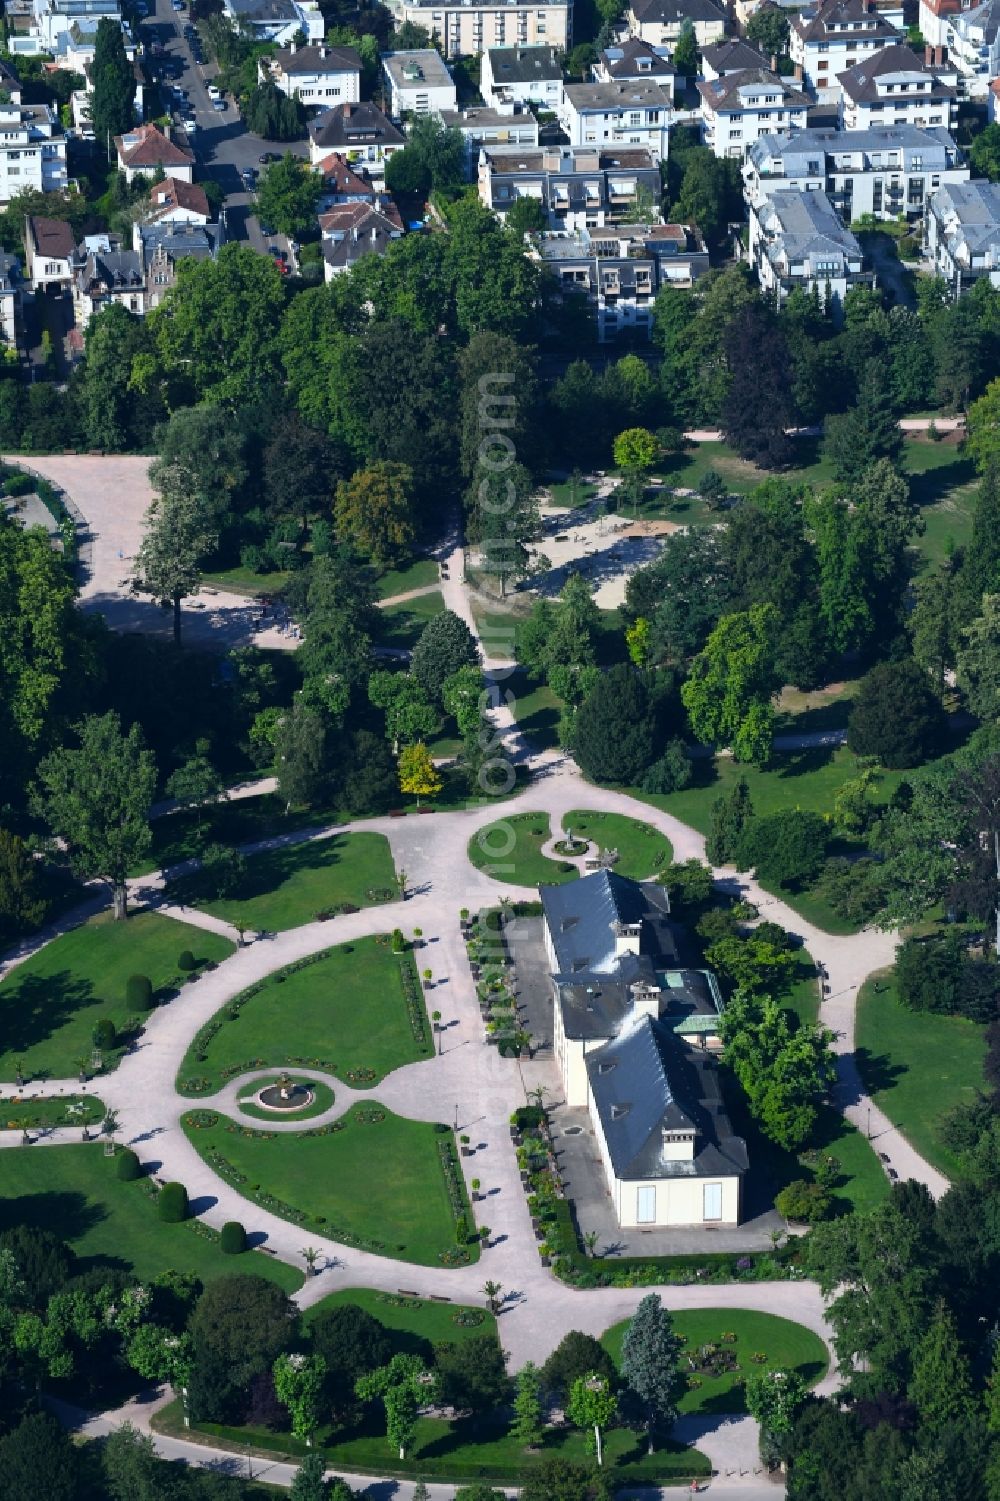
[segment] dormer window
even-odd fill
[[[610,1059],[608,1060],[603,1060],[599,1063],[598,1070],[600,1075],[608,1074],[616,1068],[617,1064],[617,1059]]]
[[[620,1120],[627,1116],[631,1107],[629,1103],[617,1103],[612,1106],[611,1115],[612,1121]]]

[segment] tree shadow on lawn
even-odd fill
[[[910,1071],[903,1065],[892,1062],[886,1054],[874,1054],[868,1048],[858,1047],[855,1051],[855,1059],[859,1075],[866,1090],[871,1096],[891,1090]]]
[[[83,1192],[67,1190],[51,1190],[34,1194],[20,1195],[15,1198],[0,1198],[0,1232],[23,1224],[35,1230],[50,1230],[63,1239],[71,1241],[79,1238],[108,1218],[108,1211],[105,1205],[87,1198]]]
[[[326,839],[286,844],[248,857],[243,878],[235,891],[227,894],[226,900],[243,901],[267,895],[305,868],[318,873],[342,864],[346,835],[333,835]],[[219,899],[204,871],[196,871],[177,880],[171,887],[171,897],[194,905]]]
[[[17,975],[16,971],[9,982],[0,989],[0,1050],[19,1054],[48,1039],[68,1021],[76,1011],[93,1003],[96,998],[92,983],[64,970],[51,976]],[[36,1071],[36,1077],[46,1077],[46,1071]]]
[[[832,746],[818,746],[780,753],[780,757],[768,769],[781,778],[791,778],[817,772],[830,764],[837,748]]]
[[[976,477],[975,465],[970,458],[957,458],[940,466],[908,475],[911,499],[919,508],[933,506],[947,497],[950,492],[959,487],[973,483]]]

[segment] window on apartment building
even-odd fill
[[[59,264],[52,262],[45,263],[44,274],[49,275],[55,275],[59,273]]]
[[[911,160],[911,165],[913,169],[922,169],[922,156],[916,153]]]
[[[817,73],[826,73],[827,71],[828,65],[826,60],[821,60],[817,66]]]
[[[641,121],[641,117],[639,112],[630,112],[628,118],[628,123],[630,127],[636,127],[640,125]]]
[[[336,88],[330,88],[326,90],[326,97],[339,97],[341,92],[340,87]]]
[[[873,211],[877,213],[882,210],[883,196],[883,184],[881,180],[876,180],[873,185]]]
[[[730,128],[729,133],[729,139],[739,139],[742,133],[739,127]]]

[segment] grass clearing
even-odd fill
[[[561,702],[547,685],[534,679],[524,669],[518,669],[504,686],[513,697],[512,711],[519,729],[530,741],[534,748],[549,749],[558,746],[558,726],[561,713]]]
[[[198,871],[172,884],[171,892],[176,898],[231,922],[241,921],[252,931],[283,931],[315,920],[319,914],[348,906],[359,908],[395,898],[398,893],[389,843],[381,834],[361,833],[341,834],[279,846],[248,857],[245,874],[235,894],[225,898],[208,897],[204,875]]]
[[[433,1345],[449,1342],[457,1343],[476,1336],[497,1333],[496,1319],[488,1310],[359,1288],[348,1288],[332,1293],[306,1310],[303,1316],[306,1327],[323,1311],[346,1304],[357,1305],[373,1316],[396,1337],[394,1344],[402,1352],[423,1348],[427,1342]],[[456,1321],[463,1316],[479,1318],[479,1323],[461,1323]]]
[[[81,1128],[98,1124],[105,1118],[106,1107],[96,1095],[69,1093],[23,1099],[17,1094],[8,1099],[0,1099],[0,1129],[36,1127],[45,1132],[50,1126]]]
[[[417,588],[422,588],[437,582],[439,578],[439,565],[434,559],[423,557],[415,557],[392,568],[387,568],[375,577],[373,581],[375,595],[378,600],[385,600]]]
[[[278,570],[264,574],[238,565],[229,569],[206,573],[203,577],[204,586],[209,592],[213,589],[254,598],[265,597],[269,598],[280,595],[292,577],[292,572],[285,570]]]
[[[223,1006],[190,1047],[179,1070],[178,1087],[190,1095],[216,1091],[238,1073],[264,1067],[321,1068],[358,1088],[372,1086],[397,1067],[432,1055],[431,1030],[418,992],[419,1020],[424,1042],[417,1043],[407,1009],[400,964],[384,937],[368,937],[330,949],[311,960],[268,975],[242,1003],[239,997]],[[197,1077],[204,1085],[198,1090],[184,1089],[184,1081]],[[218,1029],[206,1042],[204,1034],[214,1026]]]
[[[132,1018],[125,996],[127,978],[138,972],[150,978],[156,999],[165,999],[184,979],[176,964],[182,951],[189,948],[198,963],[222,961],[234,951],[234,945],[224,938],[155,913],[137,913],[124,922],[115,922],[110,913],[102,913],[44,946],[0,981],[0,1077],[13,1080],[19,1060],[26,1078],[66,1078],[77,1074],[82,1060],[89,1065],[93,1048],[93,1032],[97,1021],[108,1017],[120,1032]],[[105,1067],[115,1067],[121,1055],[121,1047],[105,1053]]]
[[[436,590],[431,593],[414,598],[404,603],[386,606],[380,613],[382,624],[377,644],[397,650],[412,650],[429,621],[444,610],[444,599],[440,591]]]
[[[552,837],[549,815],[543,812],[512,815],[480,829],[469,841],[468,856],[471,863],[497,880],[524,887],[533,887],[542,884],[558,884],[579,878],[578,867],[541,855],[541,848]]]
[[[674,1312],[673,1319],[675,1330],[684,1340],[684,1354],[697,1362],[699,1353],[708,1344],[734,1356],[739,1369],[714,1376],[706,1371],[688,1378],[701,1384],[689,1387],[678,1403],[680,1412],[700,1414],[746,1412],[744,1382],[747,1374],[779,1368],[795,1370],[811,1387],[823,1378],[830,1362],[825,1344],[813,1331],[788,1319],[761,1312],[736,1309],[705,1309]],[[625,1320],[609,1328],[600,1340],[620,1369],[623,1340],[629,1321]],[[723,1340],[723,1335],[735,1335],[735,1340]],[[753,1360],[754,1355],[765,1355],[765,1360]]]
[[[8,1149],[0,1153],[0,1229],[22,1224],[53,1231],[68,1242],[81,1260],[81,1270],[98,1265],[117,1267],[144,1280],[170,1269],[194,1273],[205,1281],[238,1271],[263,1276],[291,1293],[302,1285],[303,1274],[274,1257],[251,1251],[239,1256],[223,1255],[213,1234],[196,1220],[174,1225],[159,1220],[147,1181],[121,1182],[116,1178],[116,1162],[104,1156],[103,1145]]]
[[[983,1068],[986,1048],[984,1027],[965,1018],[910,1011],[899,1002],[891,970],[868,978],[859,993],[856,1020],[856,1056],[861,1076],[871,1096],[921,1155],[948,1177],[956,1177],[960,1163],[947,1144],[944,1118],[955,1106],[971,1101],[983,1084]]]
[[[196,1111],[183,1118],[184,1131],[211,1168],[243,1194],[264,1208],[318,1234],[388,1256],[428,1266],[452,1265],[456,1252],[455,1220],[438,1143],[451,1143],[452,1132],[438,1133],[433,1124],[404,1119],[380,1105],[357,1106],[332,1125],[305,1129],[300,1133],[272,1133],[240,1125],[210,1111],[215,1124],[193,1125],[204,1113]],[[478,1259],[478,1242],[465,1247],[467,1260]]]
[[[669,840],[652,826],[631,817],[584,809],[571,811],[563,817],[563,831],[571,830],[574,835],[593,841],[602,849],[617,849],[620,858],[614,867],[616,873],[638,881],[647,880],[673,860],[673,850]]]

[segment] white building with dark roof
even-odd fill
[[[607,224],[635,219],[643,203],[659,205],[662,188],[659,167],[650,152],[643,148],[605,149],[558,146],[529,149],[507,146],[486,146],[479,152],[478,183],[480,200],[503,220],[517,199],[530,196],[540,202],[553,229],[572,231],[602,228]]]
[[[726,74],[711,80],[698,80],[702,139],[716,157],[742,159],[749,147],[763,135],[806,128],[810,99],[789,81],[764,68],[755,68]]]
[[[607,224],[603,228],[543,232],[532,237],[528,254],[546,266],[563,296],[585,296],[592,312],[596,341],[603,345],[626,335],[636,340],[652,337],[655,296],[664,285],[689,290],[709,269],[709,254],[695,226],[641,222]]]
[[[935,272],[947,282],[953,295],[958,297],[982,277],[988,277],[992,286],[1000,288],[1000,185],[981,180],[943,186],[928,199],[924,231],[927,253],[934,263]]]
[[[236,27],[251,31],[258,41],[274,42],[280,46],[290,46],[301,31],[308,44],[322,42],[325,34],[325,25],[322,12],[316,0],[223,0],[225,13]]]
[[[559,49],[547,46],[487,48],[481,59],[480,90],[486,105],[501,112],[525,109],[530,106],[556,113],[561,106],[563,97],[563,76]]]
[[[553,982],[554,1051],[561,1073],[567,1107],[587,1108],[617,1220],[622,1227],[736,1226],[741,1218],[741,1187],[749,1164],[745,1142],[734,1134],[720,1092],[717,1059],[722,1001],[712,973],[683,966],[666,890],[603,871],[564,886],[542,886],[543,934]]]
[[[672,91],[653,81],[566,85],[560,119],[571,145],[644,146],[660,160],[666,160],[673,100]]]
[[[957,73],[952,66],[935,66],[908,46],[894,43],[840,74],[840,124],[845,130],[862,130],[877,126],[908,124],[923,128],[940,127],[951,130],[956,123],[958,110]]]
[[[643,82],[648,80],[657,83],[673,96],[675,88],[676,70],[670,58],[670,49],[663,44],[655,46],[636,37],[627,37],[623,41],[607,47],[601,52],[592,68],[592,77],[595,82],[611,83]]]
[[[471,181],[475,179],[480,150],[485,147],[537,148],[539,143],[539,124],[534,114],[527,108],[513,112],[484,106],[470,106],[460,109],[440,112],[439,119],[446,128],[459,130],[465,145],[467,178]]]
[[[66,289],[71,288],[74,272],[74,261],[76,246],[72,228],[68,222],[36,216],[26,216],[24,232],[25,254],[25,269],[32,291],[46,290],[51,288]]]
[[[700,48],[721,41],[725,33],[725,11],[712,0],[630,0],[627,16],[628,33],[654,46],[675,44],[689,21],[692,26]]]
[[[904,41],[904,35],[871,0],[819,0],[819,3],[809,5],[791,18],[789,52],[798,79],[805,82],[821,102],[836,102],[840,91],[839,76],[862,61],[869,60],[881,49]]]
[[[337,205],[319,217],[325,280],[328,282],[350,270],[357,261],[368,255],[384,255],[392,242],[402,237],[403,228],[397,211],[389,212],[372,204],[356,202]]]
[[[785,191],[766,197],[749,209],[749,258],[763,290],[775,295],[779,306],[795,288],[815,293],[835,318],[839,318],[847,292],[856,285],[874,286],[875,277],[865,269],[863,253],[855,235],[843,225],[824,192]]]
[[[328,109],[309,125],[310,160],[313,167],[334,152],[356,171],[363,169],[374,182],[383,179],[386,159],[406,146],[405,135],[372,102],[363,102],[355,104],[347,103]]]
[[[21,104],[19,87],[15,97],[0,102],[0,204],[5,204],[18,194],[30,189],[45,192],[63,191],[68,185],[66,141],[55,109],[47,104]]]
[[[729,39],[702,49],[702,77],[709,81],[731,74],[753,69],[769,67],[769,60],[761,51],[739,38]]]
[[[922,215],[927,198],[942,185],[969,180],[969,170],[953,138],[944,129],[922,130],[911,125],[854,132],[810,129],[791,132],[789,136],[766,135],[750,148],[743,168],[744,196],[751,205],[786,189],[825,192],[839,215],[850,224],[869,214],[879,220]]]
[[[357,102],[360,98],[361,59],[353,47],[328,46],[323,43],[302,46],[293,40],[290,46],[258,60],[258,75],[261,83],[270,82],[289,97],[297,97],[305,107],[329,108],[340,102]]]
[[[930,45],[947,49],[949,62],[956,67],[962,78],[964,90],[973,98],[982,98],[988,94],[991,82],[1000,74],[1000,0],[986,0],[977,6],[966,0],[920,0],[918,16],[921,33]]]

